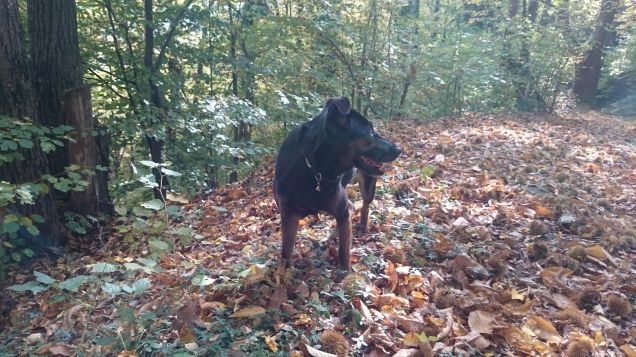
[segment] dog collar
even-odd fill
[[[320,192],[321,190],[320,183],[321,185],[322,178],[322,174],[314,169],[311,165],[308,158],[305,155],[304,159],[307,166],[314,174],[316,182],[315,191]]]

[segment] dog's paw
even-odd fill
[[[335,271],[334,276],[334,281],[340,283],[338,282],[342,282],[345,277],[350,273],[351,269],[343,269],[339,268]]]

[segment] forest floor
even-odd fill
[[[22,291],[4,290],[0,310],[0,353],[76,356],[120,355],[300,356],[365,355],[371,356],[498,355],[636,356],[636,273],[636,124],[593,112],[580,112],[558,117],[467,114],[459,118],[423,123],[401,121],[378,128],[381,134],[399,143],[404,152],[378,184],[377,195],[371,210],[369,234],[355,236],[352,253],[353,273],[336,283],[334,220],[326,216],[303,219],[287,286],[277,284],[275,274],[280,246],[279,218],[272,194],[273,164],[266,164],[241,183],[218,189],[210,197],[183,205],[185,216],[176,226],[192,228],[198,233],[187,247],[152,256],[158,240],[139,239],[132,245],[122,241],[126,235],[120,231],[105,229],[106,243],[91,256],[35,263],[37,284],[30,270],[12,274],[12,284],[24,283]],[[356,185],[349,187],[350,197],[358,210],[361,204]]]

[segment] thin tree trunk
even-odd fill
[[[596,103],[597,90],[602,68],[605,47],[612,34],[616,12],[618,4],[616,0],[603,0],[601,6],[592,40],[592,47],[586,53],[583,60],[575,65],[575,80],[573,90],[574,93],[580,101],[592,105]]]
[[[155,64],[153,60],[154,40],[154,32],[153,23],[154,19],[153,0],[144,0],[144,66],[147,72],[150,102],[154,108],[147,112],[147,115],[156,115],[159,123],[163,123],[163,112],[165,108],[161,92],[154,79],[155,71]],[[163,153],[163,140],[153,135],[146,135],[146,141],[149,147],[152,162],[161,164]],[[162,175],[160,168],[152,168],[153,175],[158,186],[154,191],[154,197],[165,201],[167,189],[169,186],[168,178]],[[150,120],[149,126],[153,126],[155,120]]]

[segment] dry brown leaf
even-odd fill
[[[419,357],[420,355],[420,350],[418,349],[411,348],[407,349],[402,349],[398,350],[395,354],[392,355],[392,357]]]
[[[511,315],[518,316],[526,316],[534,305],[534,300],[528,300],[527,302],[521,305],[519,305],[512,303],[502,305],[504,312]]]
[[[396,308],[409,308],[410,303],[407,299],[397,296],[393,293],[390,293],[377,296],[375,300],[375,304],[379,306],[388,306]]]
[[[530,354],[534,352],[538,353],[542,355],[547,355],[552,353],[552,349],[544,343],[530,336],[526,333],[520,329],[516,327],[511,327],[502,331],[503,335],[505,339],[514,349],[522,351]]]
[[[360,313],[366,322],[373,322],[373,318],[371,312],[364,302],[360,299],[358,298],[354,298],[353,301],[354,306]]]
[[[607,262],[611,264],[615,267],[619,265],[617,263],[616,261],[602,246],[598,245],[594,245],[594,246],[587,247],[586,246],[585,251],[587,254],[604,262]]]
[[[415,332],[410,332],[405,335],[405,336],[403,340],[403,344],[408,347],[418,347],[420,342],[420,339]]]
[[[475,331],[471,331],[468,335],[459,336],[455,338],[460,341],[465,341],[465,342],[481,351],[485,350],[487,348],[491,345],[490,341],[479,333]]]
[[[385,269],[385,275],[387,276],[388,282],[388,291],[395,291],[396,288],[399,282],[399,279],[398,274],[395,268],[395,265],[389,260]]]
[[[636,357],[636,347],[633,346],[629,344],[625,344],[620,347],[620,348],[622,352],[627,356],[625,357]]]
[[[240,318],[253,317],[264,313],[267,311],[262,307],[253,305],[240,309],[233,314],[232,313],[231,317],[236,318]]]
[[[549,343],[559,344],[563,341],[557,330],[550,321],[540,316],[532,315],[528,317],[526,323],[522,327],[523,331],[526,328],[532,331],[534,335],[543,340]]]
[[[35,353],[39,354],[48,355],[74,356],[74,350],[75,346],[64,343],[58,342],[59,343],[47,344],[36,350]]]
[[[137,357],[137,355],[135,351],[122,351],[116,356],[119,357]]]
[[[288,296],[287,291],[287,287],[284,285],[279,285],[274,292],[270,298],[270,300],[268,306],[269,309],[275,309],[275,310],[279,309],[281,305],[287,301]]]
[[[470,313],[468,317],[468,324],[471,330],[481,334],[482,333],[491,334],[493,330],[493,324],[495,320],[491,313],[479,310],[475,310]]]
[[[306,349],[307,353],[309,356],[318,357],[338,357],[337,355],[321,351],[307,344],[304,344],[304,348]]]

